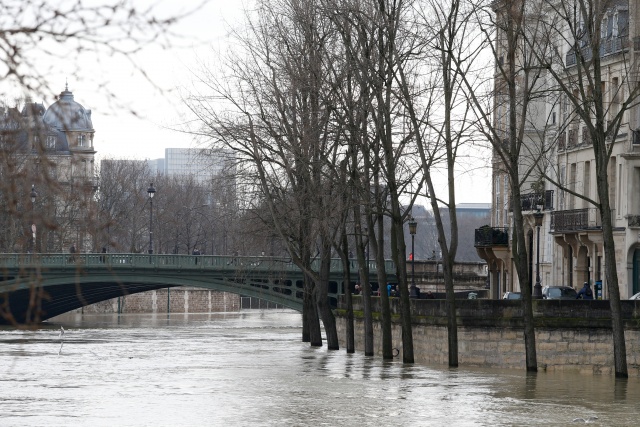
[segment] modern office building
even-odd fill
[[[212,179],[224,175],[225,170],[229,170],[231,163],[231,159],[228,153],[221,150],[215,150],[195,148],[165,148],[165,158],[147,160],[152,173],[163,174],[170,176],[183,177],[193,177],[198,183],[205,184],[211,182]]]

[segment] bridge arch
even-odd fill
[[[29,314],[34,314],[31,299],[34,288],[42,290],[41,304],[38,308],[40,315],[39,320],[44,320],[80,307],[122,296],[153,290],[181,286],[196,287],[260,298],[301,312],[303,299],[303,276],[301,271],[287,260],[264,257],[234,257],[128,254],[83,254],[70,258],[68,254],[42,254],[34,256],[16,254],[0,255],[0,263],[4,268],[4,281],[0,282],[0,293],[18,322],[30,321]],[[333,304],[344,290],[342,264],[339,260],[332,260],[330,299]],[[356,281],[356,275],[352,272],[351,279]],[[388,272],[393,267],[391,263],[387,266]]]

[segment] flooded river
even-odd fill
[[[640,380],[615,381],[613,377],[543,372],[529,377],[524,372],[463,368],[450,370],[440,366],[404,366],[399,361],[387,362],[359,354],[347,355],[344,350],[330,352],[323,348],[315,349],[300,341],[302,320],[297,312],[268,310],[229,314],[152,316],[148,315],[70,315],[59,317],[33,331],[0,330],[0,426],[356,426],[458,426],[567,425],[577,418],[597,417],[591,425],[632,426],[640,424]],[[61,325],[66,331],[59,339]]]

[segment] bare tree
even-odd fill
[[[303,340],[309,340],[313,346],[322,344],[317,313],[321,315],[327,335],[328,349],[338,349],[335,320],[328,304],[328,267],[335,235],[344,216],[333,211],[341,197],[333,179],[332,172],[340,154],[331,124],[332,113],[332,85],[324,81],[333,75],[325,71],[326,64],[334,59],[331,55],[333,31],[327,19],[320,14],[316,4],[294,1],[260,2],[256,14],[248,13],[246,33],[234,33],[237,43],[246,51],[232,52],[224,59],[226,84],[213,75],[202,74],[199,79],[215,97],[215,106],[209,96],[192,96],[187,102],[204,127],[201,131],[213,139],[215,144],[224,146],[233,151],[238,159],[249,187],[258,191],[254,195],[268,211],[274,228],[295,263],[306,273]],[[312,269],[312,260],[317,257],[320,261],[320,270]]]
[[[402,96],[401,101],[406,110],[408,126],[417,146],[428,196],[432,207],[442,259],[447,302],[449,366],[458,366],[457,320],[456,315],[453,270],[459,242],[456,208],[455,176],[464,142],[470,138],[469,132],[473,124],[469,117],[470,106],[465,95],[461,74],[470,75],[470,65],[478,54],[471,43],[473,31],[469,29],[472,10],[466,2],[454,1],[446,5],[433,0],[422,9],[416,9],[416,15],[424,25],[419,25],[412,29],[416,40],[425,40],[412,48],[416,60],[399,63],[397,77]],[[446,196],[442,197],[434,182],[434,174],[442,163],[447,179]],[[446,234],[443,212],[447,214],[450,234]],[[424,81],[415,76],[425,74],[433,79]],[[441,202],[447,210],[441,211]],[[418,61],[426,64],[421,66]]]
[[[11,17],[0,24],[0,74],[5,85],[2,90],[17,90],[34,95],[53,95],[50,84],[50,75],[59,67],[61,57],[66,64],[78,62],[83,58],[91,57],[100,63],[106,58],[119,56],[129,61],[137,71],[146,76],[146,71],[136,63],[135,54],[151,44],[168,48],[176,39],[176,34],[172,32],[173,24],[200,7],[182,14],[170,13],[163,16],[153,7],[142,8],[132,0],[107,0],[96,2],[81,0],[73,1],[21,0],[1,0],[0,5],[0,16]],[[83,67],[70,67],[71,75],[77,79],[85,79],[90,77],[82,74]],[[106,81],[97,84],[111,99],[117,99],[117,95],[110,92]],[[8,96],[6,92],[0,92],[0,97]]]
[[[628,0],[578,0],[567,2],[541,0],[538,9],[544,31],[539,37],[529,37],[526,44],[535,55],[538,62],[545,65],[551,80],[549,90],[556,94],[556,105],[560,107],[560,130],[553,138],[549,138],[551,145],[561,150],[573,148],[578,138],[578,130],[582,129],[582,143],[591,147],[595,166],[596,197],[591,197],[587,188],[580,191],[564,181],[556,169],[554,175],[541,168],[546,178],[572,197],[581,198],[597,208],[601,221],[606,283],[609,294],[612,322],[615,372],[616,377],[628,377],[626,347],[620,300],[620,292],[616,256],[616,243],[613,232],[615,224],[612,201],[615,197],[615,185],[611,183],[611,172],[615,176],[615,163],[611,166],[612,156],[621,154],[625,148],[619,138],[623,132],[634,133],[632,126],[638,123],[637,115],[640,90],[635,69],[637,60],[628,53],[630,10]],[[554,49],[541,49],[540,39],[550,40]],[[555,165],[551,159],[548,164]],[[568,132],[569,140],[565,138]]]
[[[53,129],[52,125],[43,122],[44,106],[31,101],[28,97],[46,97],[52,95],[50,78],[62,62],[79,80],[84,69],[76,64],[82,59],[86,61],[89,55],[98,62],[115,55],[131,62],[138,72],[146,76],[145,71],[135,63],[135,53],[151,44],[168,46],[173,37],[170,28],[181,17],[174,14],[161,18],[153,8],[141,9],[128,0],[117,0],[100,2],[76,1],[0,0],[0,15],[7,18],[0,25],[0,73],[4,85],[0,90],[0,98],[7,99],[16,94],[26,97],[23,108],[3,105],[0,109],[0,151],[13,150],[16,162],[4,154],[0,164],[1,174],[6,178],[0,186],[0,197],[7,199],[0,217],[10,231],[3,234],[5,251],[41,250],[60,251],[73,241],[80,250],[94,250],[100,235],[98,212],[94,203],[95,177],[88,161],[79,169],[60,170],[51,153],[56,150],[57,138],[50,139],[57,131],[64,132],[70,129]],[[39,286],[39,277],[33,277],[31,281],[33,306],[29,308],[28,324],[38,320],[39,301],[47,295]],[[105,81],[95,85],[111,99],[116,99],[106,88]],[[29,206],[29,198],[37,200]],[[14,232],[21,227],[21,233]]]
[[[478,23],[483,46],[491,50],[492,59],[496,60],[495,75],[489,76],[486,85],[478,85],[478,74],[466,74],[464,64],[453,58],[459,70],[480,125],[480,129],[493,148],[495,180],[503,175],[507,177],[512,219],[511,253],[523,297],[522,302],[524,317],[524,333],[527,371],[537,371],[537,361],[533,315],[531,281],[529,276],[525,235],[525,219],[523,214],[521,190],[525,184],[531,180],[531,176],[543,156],[543,151],[539,149],[541,135],[536,132],[530,132],[539,115],[536,104],[545,100],[546,93],[542,85],[544,70],[530,50],[524,48],[526,38],[540,31],[537,16],[528,14],[529,3],[525,1],[474,2],[474,21]]]
[[[106,247],[109,251],[126,252],[145,252],[148,244],[148,221],[149,215],[147,205],[148,201],[147,190],[152,179],[146,161],[119,159],[104,159],[101,164],[99,172],[99,190],[97,196],[97,206],[102,227],[98,239],[97,250]]]

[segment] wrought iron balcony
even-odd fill
[[[508,246],[509,233],[507,228],[492,227],[488,226],[484,226],[475,230],[475,247],[505,246]]]
[[[627,50],[631,43],[627,33],[619,36],[600,40],[599,55],[601,58]],[[576,65],[577,61],[576,51],[572,48],[567,53],[565,57],[565,66],[568,67]],[[591,49],[586,42],[583,42],[580,51],[585,62],[591,60],[593,53]],[[638,50],[638,46],[640,45],[640,41],[637,37],[633,39],[634,50]]]
[[[543,210],[553,210],[553,198],[554,190],[547,190],[543,193],[537,193],[533,192],[531,193],[521,194],[521,203],[523,211],[528,211],[537,210],[540,205]]]
[[[580,209],[557,211],[551,213],[551,231],[561,232],[566,231],[571,231],[595,229],[602,229],[602,223],[601,216],[597,208],[586,208],[584,209]],[[612,210],[612,218],[614,215],[615,210]]]

